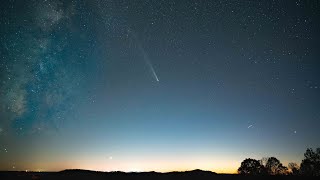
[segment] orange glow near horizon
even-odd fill
[[[220,173],[235,173],[240,164],[237,162],[215,162],[217,163],[207,162],[194,161],[186,162],[174,162],[156,161],[152,162],[148,161],[121,162],[116,161],[111,163],[107,163],[103,160],[99,161],[95,161],[81,162],[67,162],[45,163],[32,163],[30,167],[22,166],[18,167],[14,170],[23,171],[37,171],[59,171],[67,169],[81,169],[88,170],[109,172],[113,171],[134,172],[146,172],[150,171],[161,172],[184,171],[188,171],[198,169]]]
[[[88,152],[84,153],[80,151],[68,155],[57,152],[46,151],[46,153],[38,152],[36,156],[28,156],[27,161],[17,161],[13,164],[8,164],[0,167],[0,170],[27,171],[59,171],[67,169],[79,169],[108,172],[113,171],[117,171],[130,172],[134,171],[145,172],[150,171],[161,172],[184,171],[188,171],[198,169],[220,173],[235,174],[241,163],[246,157],[251,157],[255,159],[260,159],[265,156],[261,154],[254,155],[250,154],[233,155],[232,152],[223,151],[225,152],[215,151],[217,152],[191,151],[179,152],[171,153],[163,151],[159,152],[144,152],[130,151],[130,153],[119,151],[115,153],[110,153],[102,155],[99,153],[92,153],[90,156]],[[286,166],[289,161],[287,157],[286,159],[280,159]],[[297,159],[295,162],[299,162]],[[16,167],[13,169],[13,165]]]
[[[81,169],[99,171],[122,171],[126,172],[135,171],[153,171],[160,172],[183,171],[198,169],[210,171],[218,173],[236,173],[239,166],[244,157],[234,156],[226,152],[221,152],[216,154],[205,152],[196,152],[194,151],[190,152],[172,153],[160,152],[155,154],[147,152],[145,153],[131,151],[130,153],[121,153],[123,152],[112,153],[102,156],[99,153],[89,156],[85,153],[75,152],[66,157],[66,155],[55,152],[48,152],[44,154],[40,152],[35,156],[24,162],[17,163],[15,170],[19,170],[23,171],[27,170],[32,171],[59,171],[67,169]],[[11,168],[10,166],[6,167],[1,167],[1,169],[7,170]],[[50,156],[46,155],[50,153]]]

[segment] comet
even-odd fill
[[[142,53],[143,53],[144,58],[143,58],[150,70],[153,76],[158,83],[159,81],[159,79],[154,69],[153,65],[152,65],[150,60],[149,59],[148,55],[147,54],[141,46],[140,45],[141,49],[140,47]]]
[[[133,31],[131,31],[135,40],[136,40],[138,47],[141,52],[143,56],[143,58],[146,64],[150,70],[150,71],[152,74],[152,75],[157,82],[159,82],[159,79],[150,60],[148,55],[142,46],[136,35]]]

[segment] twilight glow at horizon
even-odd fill
[[[58,171],[66,169],[83,169],[103,171],[157,171],[162,172],[200,169],[223,173],[236,173],[241,162],[246,158],[277,157],[285,166],[290,162],[300,163],[306,148],[319,148],[320,126],[320,25],[320,3],[315,1],[252,1],[234,0],[216,1],[180,0],[167,1],[109,0],[76,0],[72,1],[54,0],[13,0],[2,2],[0,25],[0,170],[19,171]]]

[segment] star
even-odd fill
[[[271,156],[279,144],[286,153],[276,158],[299,161],[303,156],[296,156],[302,149],[292,148],[292,139],[297,147],[306,147],[310,144],[317,144],[317,139],[304,136],[306,132],[313,137],[320,137],[318,116],[320,111],[320,82],[317,46],[316,42],[319,38],[317,22],[320,18],[316,9],[320,5],[298,0],[288,3],[280,3],[229,1],[202,1],[182,3],[178,0],[163,3],[159,1],[143,2],[125,0],[118,3],[98,0],[82,1],[45,0],[37,2],[24,2],[4,1],[1,5],[2,14],[0,33],[0,157],[0,167],[13,171],[19,170],[28,172],[51,171],[58,167],[69,169],[76,166],[83,154],[87,160],[80,167],[105,169],[92,164],[102,162],[109,166],[107,170],[169,170],[196,168],[206,169],[210,159],[218,158],[221,162],[237,160],[245,154],[255,151]],[[237,172],[235,164],[223,163],[212,170]],[[229,130],[247,143],[235,144],[228,134]],[[227,148],[244,149],[248,152],[233,151],[228,157],[222,156]],[[66,146],[69,142],[76,144],[77,153],[72,154],[73,149]],[[56,158],[64,159],[69,163],[62,165],[58,161],[50,162]],[[36,151],[26,147],[30,142],[38,147]],[[35,157],[40,161],[35,164],[29,161],[30,157]],[[159,157],[165,157],[163,161],[173,164],[157,163]],[[180,159],[184,159],[182,166],[174,166]],[[191,149],[186,153],[174,154],[185,149]],[[210,152],[197,157],[197,152]],[[154,140],[157,147],[149,147]],[[275,142],[266,147],[265,142]],[[215,147],[214,153],[209,147]],[[192,141],[184,136],[189,135]],[[204,146],[197,145],[209,142]]]

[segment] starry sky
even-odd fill
[[[245,158],[277,157],[285,166],[290,162],[300,163],[307,147],[319,148],[320,126],[320,32],[320,1],[220,0],[211,1],[199,0],[74,0],[70,1],[54,0],[7,0],[0,7],[0,170],[56,171],[74,168],[104,171],[167,171],[201,169],[224,173],[234,173]]]

